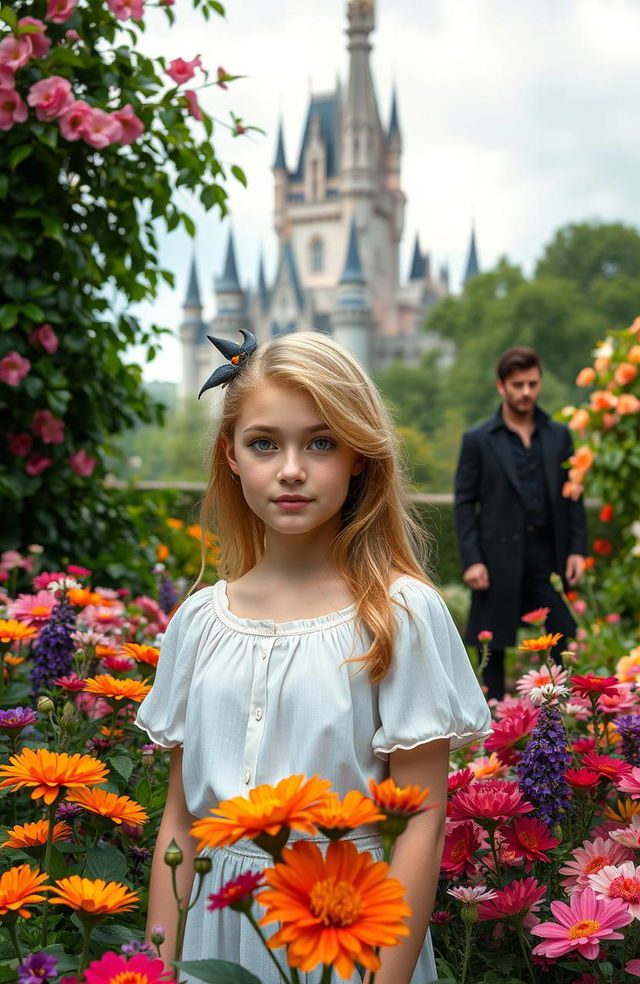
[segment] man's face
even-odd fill
[[[504,382],[497,380],[497,387],[504,404],[513,414],[523,417],[529,416],[533,410],[538,400],[542,383],[540,370],[536,366],[532,368],[512,371]]]

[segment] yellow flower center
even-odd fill
[[[361,909],[361,898],[352,885],[345,881],[338,881],[333,878],[327,878],[315,884],[310,894],[310,907],[313,914],[326,926],[347,926],[352,924],[359,916]]]
[[[133,971],[124,971],[121,973],[116,975],[110,979],[109,984],[149,984],[149,978],[147,974]]]
[[[568,933],[568,939],[572,940],[584,937],[587,937],[597,932],[600,928],[600,923],[590,919],[586,919],[579,922],[570,929]]]
[[[34,606],[31,610],[31,615],[35,617],[46,616],[50,614],[51,610],[49,607],[41,606]]]
[[[620,898],[627,902],[636,904],[640,903],[640,878],[620,876],[612,881],[609,887],[609,892],[610,896]]]
[[[599,872],[604,866],[611,863],[610,859],[605,856],[594,856],[585,866],[583,870],[583,874],[586,875]]]
[[[518,839],[524,846],[535,849],[539,847],[539,837],[535,834],[531,832],[521,830],[518,835]]]

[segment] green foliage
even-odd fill
[[[29,361],[28,370],[21,380],[0,380],[0,410],[5,424],[0,469],[0,493],[3,499],[0,539],[1,548],[23,548],[34,541],[45,545],[55,566],[65,557],[105,572],[122,583],[139,549],[142,530],[115,490],[104,486],[107,456],[115,451],[114,437],[139,422],[159,424],[162,408],[143,391],[141,367],[125,362],[124,351],[135,343],[152,358],[164,328],[144,326],[126,310],[131,303],[153,300],[162,281],[172,283],[172,276],[159,262],[157,238],[158,221],[170,230],[182,225],[192,235],[195,226],[176,193],[182,188],[198,196],[205,207],[225,212],[227,169],[219,162],[212,139],[213,121],[205,114],[200,124],[190,119],[186,97],[165,72],[165,59],[146,57],[139,44],[145,21],[118,23],[104,0],[82,0],[64,23],[45,23],[50,52],[42,58],[33,57],[15,74],[16,90],[24,101],[36,82],[56,76],[70,84],[74,98],[111,113],[130,105],[144,130],[132,143],[113,142],[99,150],[84,139],[64,139],[58,119],[38,119],[33,109],[4,134],[0,147],[0,193],[3,219],[0,228],[0,362],[12,352]],[[0,37],[27,32],[17,21],[24,16],[45,17],[44,0],[17,0],[2,12],[7,28]],[[59,344],[45,348],[34,333],[43,325],[52,326]],[[46,435],[33,417],[39,411],[58,422],[58,433]],[[216,0],[192,0],[205,17],[225,12]],[[146,15],[176,19],[172,9],[160,7]],[[232,164],[228,175],[245,184],[243,171]],[[80,35],[76,43],[66,36],[69,29]],[[17,451],[14,436],[22,437],[23,447]]]
[[[611,281],[623,276],[635,279],[635,290],[638,291],[637,276],[640,269],[640,238],[636,230],[620,223],[606,223],[593,222],[570,224],[560,229],[545,250],[537,266],[536,276],[554,276],[573,282],[581,292],[588,293],[593,284],[602,280]],[[629,310],[623,320],[629,322],[638,308],[637,304],[635,309]]]
[[[192,481],[205,482],[207,473],[207,457],[212,429],[212,422],[209,409],[201,403],[192,400],[178,403],[163,425],[142,425],[120,438],[119,444],[131,469],[130,476],[140,480]]]

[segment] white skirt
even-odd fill
[[[279,976],[256,932],[245,916],[227,907],[212,912],[207,910],[206,903],[209,894],[218,892],[224,884],[246,872],[259,872],[272,864],[272,858],[251,840],[241,840],[233,846],[204,851],[212,860],[212,871],[206,875],[199,900],[187,916],[182,955],[183,961],[215,958],[239,964],[257,977],[262,984],[282,984]],[[430,936],[428,932],[410,984],[428,984],[438,979]],[[370,851],[374,860],[382,860],[383,852],[379,837],[371,834],[355,834],[350,837],[361,851]],[[322,964],[313,971],[299,974],[301,984],[319,984],[322,972]],[[285,947],[272,951],[287,974]],[[345,984],[360,984],[365,971],[354,973]],[[329,841],[325,838],[309,837],[325,851]],[[266,937],[277,931],[277,923],[263,928]],[[197,984],[196,978],[181,974],[191,984]],[[335,981],[343,980],[334,974]]]

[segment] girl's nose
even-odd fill
[[[299,453],[295,451],[291,451],[286,453],[279,470],[278,477],[279,481],[287,483],[304,481],[306,475],[303,464]]]

